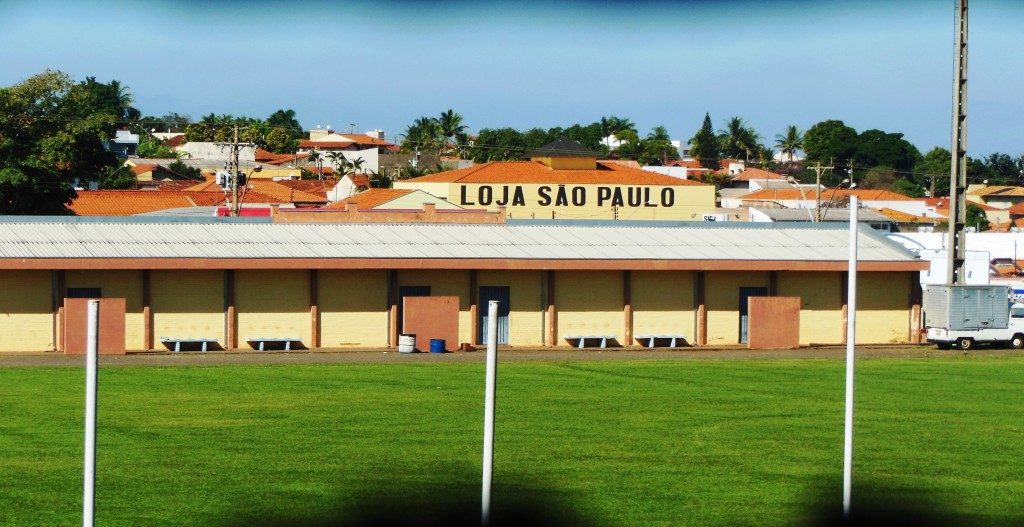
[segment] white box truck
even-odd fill
[[[931,285],[924,291],[924,323],[927,330],[927,340],[946,350],[954,346],[964,350],[972,349],[977,343],[988,343],[996,345],[1008,345],[1014,348],[1024,348],[1024,304],[1011,304],[1011,292],[1008,287],[996,285]]]

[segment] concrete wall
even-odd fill
[[[707,311],[707,334],[708,344],[735,344],[739,342],[739,287],[769,287],[769,272],[706,272],[705,290]]]
[[[595,271],[593,272],[557,272],[555,280],[555,298],[557,309],[557,341],[559,345],[566,345],[565,336],[615,336],[620,344],[624,344],[623,280],[621,271]]]
[[[55,349],[54,332],[54,318],[52,308],[52,280],[50,271],[20,270],[0,271],[0,347],[0,351],[39,351]]]
[[[542,346],[544,342],[545,317],[544,313],[545,299],[542,284],[543,271],[479,271],[477,279],[478,286],[510,286],[509,341],[512,346]],[[478,307],[483,312],[488,308],[485,304]]]
[[[321,347],[383,347],[387,345],[388,316],[386,270],[320,270],[318,274],[318,301],[320,314]]]
[[[694,272],[652,271],[631,273],[631,299],[633,311],[633,335],[686,335],[688,342],[695,342],[695,317]]]
[[[179,338],[216,338],[221,346],[225,346],[224,285],[224,272],[217,270],[153,270],[151,274],[151,304],[153,323],[154,347],[160,350],[166,349],[160,342],[160,337]]]
[[[846,285],[842,278],[842,273],[834,272],[779,272],[777,280],[777,295],[783,296],[801,297],[800,326],[800,343],[804,345],[813,343],[822,344],[832,344],[841,343],[845,335],[842,320],[842,299]]]
[[[305,346],[311,345],[311,323],[309,299],[309,272],[305,270],[241,270],[235,272],[235,302],[237,314],[238,344],[240,348],[248,348],[247,338],[256,337],[300,337]]]
[[[142,297],[142,272],[135,270],[104,271],[100,270],[70,270],[65,273],[66,288],[100,288],[102,298],[122,298],[126,299],[125,316],[125,350],[140,350],[145,349],[144,332],[145,322],[143,318]]]
[[[425,270],[403,270],[398,272],[398,286],[431,286],[431,296],[457,296],[459,300],[459,343],[475,341],[471,328],[469,285],[469,271]]]

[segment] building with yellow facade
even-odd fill
[[[693,345],[741,344],[750,325],[745,300],[753,296],[799,297],[799,342],[833,344],[845,339],[847,234],[846,226],[684,222],[548,222],[511,220],[506,225],[269,223],[241,218],[207,218],[171,221],[166,218],[6,218],[0,222],[0,351],[64,350],[66,297],[124,298],[125,346],[130,350],[163,349],[160,339],[208,339],[225,348],[247,347],[250,337],[294,338],[309,348],[382,347],[397,345],[403,296],[441,296],[458,298],[458,342],[480,344],[488,300],[500,301],[499,338],[504,345],[526,347],[575,345],[577,337],[601,335],[620,345],[637,345],[639,336],[677,335]],[[920,328],[919,272],[928,265],[867,227],[861,229],[857,338],[860,343],[915,342]]]
[[[699,220],[715,211],[715,187],[698,182],[645,171],[612,161],[599,161],[596,155],[572,141],[562,140],[548,145],[529,154],[529,161],[513,162],[488,162],[461,169],[441,172],[394,183],[395,188],[422,190],[464,208],[482,208],[493,211],[503,206],[510,219],[555,219],[578,220],[610,219],[625,220]]]

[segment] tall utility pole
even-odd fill
[[[966,245],[965,233],[966,209],[965,195],[967,183],[966,173],[967,99],[968,31],[968,0],[956,0],[956,30],[953,97],[952,141],[951,156],[949,227],[947,244],[947,284],[964,284],[966,279],[964,268]]]
[[[821,211],[821,179],[822,175],[825,170],[832,170],[834,166],[823,167],[819,161],[814,168],[816,175],[816,195],[815,218],[816,222],[822,222]]]
[[[238,125],[236,124],[233,131],[233,140],[231,156],[232,163],[231,176],[231,189],[232,193],[231,216],[239,216],[239,194],[238,190],[239,176],[239,134]]]

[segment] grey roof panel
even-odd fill
[[[846,260],[848,232],[844,225],[825,225],[733,224],[725,227],[697,222],[647,226],[606,224],[596,225],[526,224],[500,225],[402,224],[280,224],[229,222],[196,222],[136,221],[112,222],[60,221],[52,219],[6,221],[0,217],[0,258],[449,258],[564,259],[761,260]],[[913,255],[864,226],[861,231],[859,252],[863,260],[894,261],[913,260]]]

